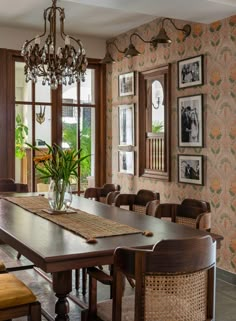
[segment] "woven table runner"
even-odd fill
[[[45,213],[44,210],[49,210],[48,200],[41,196],[31,196],[27,197],[3,197],[7,200],[33,213],[38,215],[67,229],[85,238],[88,242],[95,243],[97,238],[130,234],[143,233],[143,231],[134,228],[127,225],[84,212],[76,209],[74,213],[52,214]]]

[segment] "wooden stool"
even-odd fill
[[[32,321],[41,321],[41,306],[36,297],[28,287],[22,282],[16,278],[13,274],[8,273],[0,274],[0,321],[8,320],[19,317],[26,316]]]

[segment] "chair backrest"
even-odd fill
[[[158,208],[160,204],[160,201],[158,200],[154,200],[149,202],[146,204],[146,215],[155,217],[159,217],[157,216],[158,214],[157,215],[158,211]]]
[[[215,282],[216,248],[216,244],[209,235],[190,239],[164,240],[156,244],[152,250],[142,250],[123,248],[119,248],[115,251],[114,258],[114,275],[113,298],[113,321],[121,321],[121,315],[122,303],[121,305],[123,287],[122,282],[123,274],[135,279],[135,285],[134,317],[130,319],[137,321],[164,320],[184,321],[209,320],[214,320]],[[128,305],[131,309],[132,302]],[[132,299],[126,297],[126,301]],[[128,310],[128,315],[131,315]]]
[[[203,212],[211,212],[211,207],[209,202],[201,200],[187,198],[182,201],[181,205],[194,207],[201,208]]]
[[[124,206],[128,206],[129,210],[144,214],[146,214],[146,206],[148,202],[155,200],[159,200],[160,198],[160,194],[149,190],[141,189],[135,194],[121,193],[115,197],[115,206],[119,207]]]
[[[0,192],[10,192],[23,193],[27,193],[28,191],[28,185],[26,184],[19,183],[15,183],[13,179],[9,178],[3,178],[5,179],[0,179]]]
[[[100,202],[107,203],[107,201],[106,199],[109,193],[111,192],[120,191],[120,185],[112,184],[105,184],[101,187],[90,187],[85,190],[84,195],[85,198],[93,199]]]
[[[159,218],[170,218],[171,221],[180,224],[186,225],[194,228],[199,229],[205,230],[210,232],[211,228],[211,213],[209,212],[210,208],[210,204],[208,202],[191,199],[186,199],[180,204],[170,203],[166,203],[160,204],[157,208],[155,212],[155,216]]]

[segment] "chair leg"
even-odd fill
[[[80,278],[80,269],[75,269],[75,288],[78,292],[79,288],[80,283],[79,285],[80,282],[79,280]]]
[[[21,253],[19,251],[17,254],[17,259],[19,260],[21,256]]]
[[[87,270],[88,269],[84,268],[82,270],[82,294],[85,295],[86,295],[87,287]]]
[[[35,302],[30,305],[30,317],[28,317],[28,320],[31,321],[41,321],[41,306],[39,302]]]

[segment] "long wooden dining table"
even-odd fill
[[[92,266],[111,264],[113,263],[113,253],[116,248],[124,246],[140,248],[150,248],[156,243],[163,239],[172,239],[189,238],[209,234],[209,233],[162,220],[152,217],[139,214],[127,210],[90,200],[74,195],[73,200],[72,207],[84,212],[135,228],[142,233],[137,233],[96,238],[91,244],[87,239],[63,227],[33,213],[5,199],[0,199],[0,239],[11,246],[35,264],[39,268],[45,272],[52,274],[52,287],[55,294],[58,299],[55,306],[55,321],[69,321],[69,303],[67,298],[72,289],[72,270]],[[32,194],[19,194],[16,196],[32,196]],[[219,245],[222,237],[216,236]]]

